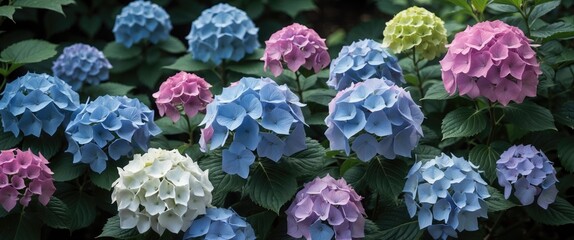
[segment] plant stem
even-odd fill
[[[191,120],[187,114],[182,114],[184,115],[187,122],[188,127],[189,141],[189,145],[193,145],[193,128],[191,124]]]
[[[2,83],[0,85],[0,90],[1,92],[4,87],[5,86],[7,77],[3,75],[2,76]]]
[[[497,123],[494,110],[493,109],[493,105],[490,101],[489,104],[488,109],[490,120],[492,125],[490,131],[488,135],[487,144],[490,145],[492,137],[494,133]]]
[[[421,94],[421,98],[424,97],[424,93],[422,81],[423,81],[420,74],[420,70],[418,66],[420,59],[418,61],[416,58],[416,47],[413,47],[412,56],[413,63],[415,72],[418,80],[418,87]]]
[[[489,232],[484,239],[486,240],[495,238],[494,237],[494,231],[499,224],[503,216],[506,212],[506,209],[499,214],[499,215],[492,226],[492,227]]]
[[[297,71],[295,72],[296,78],[297,88],[297,92],[299,96],[301,102],[303,102],[303,91],[301,87],[300,80],[300,78],[301,74]]]

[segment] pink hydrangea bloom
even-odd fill
[[[52,172],[47,166],[48,162],[41,154],[38,157],[29,150],[24,152],[19,149],[0,150],[0,203],[4,209],[8,212],[14,208],[18,202],[23,206],[27,206],[31,200],[33,195],[38,195],[38,199],[41,204],[46,205],[54,193],[56,189],[53,183]]]
[[[361,202],[362,197],[358,195],[352,187],[343,179],[336,180],[328,175],[322,178],[317,177],[311,182],[305,184],[304,188],[297,193],[296,197],[290,206],[286,211],[288,224],[288,234],[293,237],[298,238],[304,237],[309,240],[317,229],[313,226],[322,225],[327,222],[333,229],[324,232],[334,232],[335,239],[364,238],[365,212]],[[323,227],[328,228],[328,226]]]
[[[183,109],[187,116],[192,117],[206,108],[207,104],[211,102],[213,98],[212,94],[209,89],[212,86],[202,78],[194,74],[187,73],[182,71],[169,78],[161,84],[159,91],[153,94],[153,96],[156,100],[157,107],[161,116],[167,115],[173,122],[177,122],[180,117],[180,110]]]
[[[478,23],[457,34],[452,42],[448,47],[448,52],[440,62],[442,69],[442,77],[444,85],[448,93],[453,94],[458,90],[460,95],[466,95],[472,98],[483,96],[493,102],[497,101],[506,106],[510,101],[521,103],[526,96],[532,97],[536,96],[538,77],[541,72],[535,53],[529,40],[519,28],[508,25],[501,21],[497,20]]]
[[[261,59],[265,62],[264,69],[269,69],[274,76],[279,76],[283,70],[283,63],[285,63],[290,70],[294,72],[298,70],[301,66],[309,70],[313,69],[316,72],[318,72],[330,63],[330,59],[325,42],[315,31],[297,23],[295,23],[278,31],[271,35],[270,39],[265,42],[266,44],[264,55]]]

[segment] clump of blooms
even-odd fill
[[[528,96],[532,97],[536,96],[538,81],[538,76],[542,73],[536,58],[536,54],[533,50],[529,40],[519,28],[507,24],[501,21],[491,21],[481,22],[457,34],[448,48],[448,52],[440,62],[442,69],[442,77],[444,85],[448,93],[453,94],[458,90],[459,95],[466,95],[472,98],[483,96],[494,102],[499,102],[506,106],[511,100],[520,103]]]
[[[109,70],[113,67],[101,51],[96,48],[86,44],[77,43],[68,47],[64,48],[63,53],[53,63],[52,70],[55,76],[63,80],[67,83],[76,91],[80,89],[84,83],[92,85],[96,85],[103,81],[108,80]]]
[[[514,194],[523,205],[529,205],[534,203],[535,197],[538,205],[545,209],[555,201],[558,191],[555,185],[557,181],[556,172],[551,161],[547,158],[545,154],[531,145],[520,145],[511,147],[502,153],[500,158],[497,162],[497,175],[500,186],[504,187],[504,195],[507,200],[514,187]]]
[[[38,201],[43,205],[47,205],[56,189],[53,183],[53,172],[47,167],[48,161],[40,154],[37,156],[30,151],[22,151],[19,149],[0,150],[0,203],[6,212],[10,212],[15,207],[18,202],[23,206],[27,206],[34,195],[38,196]]]
[[[143,150],[147,150],[150,137],[158,135],[161,131],[154,122],[154,112],[138,100],[125,97],[105,95],[97,98],[97,99],[84,105],[74,113],[70,122],[66,128],[66,133],[68,141],[68,149],[65,151],[73,154],[73,162],[90,164],[90,168],[94,171],[100,173],[106,169],[106,161],[110,158],[117,160],[123,156],[131,155],[134,148]]]
[[[303,189],[298,192],[295,199],[286,211],[288,226],[288,234],[295,238],[305,237],[307,239],[332,239],[333,235],[338,239],[364,238],[365,212],[361,202],[362,197],[358,195],[352,187],[343,179],[336,180],[328,175],[323,178],[317,177],[311,182],[305,184]]]
[[[210,61],[218,65],[224,60],[229,60],[238,61],[244,58],[245,55],[253,53],[260,45],[258,41],[258,29],[244,11],[224,3],[220,3],[202,12],[200,17],[193,22],[190,33],[186,38],[189,42],[189,51],[194,59],[204,62]]]
[[[398,85],[405,83],[401,68],[396,57],[390,54],[378,43],[370,39],[354,42],[348,46],[344,46],[340,52],[337,58],[332,61],[330,68],[330,75],[327,84],[336,90],[340,91],[348,87],[353,83],[361,82],[371,78],[384,78],[393,82]]]
[[[325,120],[327,127],[325,134],[329,141],[331,150],[344,150],[348,156],[352,149],[361,161],[368,161],[379,154],[388,159],[394,159],[397,155],[411,157],[411,152],[417,144],[419,139],[423,136],[421,125],[424,117],[420,108],[412,99],[409,92],[384,79],[367,79],[366,81],[353,84],[348,88],[339,92],[329,104],[329,114]],[[348,142],[352,140],[352,146]]]
[[[172,28],[172,25],[169,16],[165,10],[157,4],[146,1],[133,1],[122,9],[121,13],[116,17],[113,31],[116,42],[122,44],[128,48],[142,41],[148,41],[154,44],[167,39]]]
[[[71,115],[80,105],[79,100],[79,96],[70,86],[60,79],[44,74],[27,73],[6,85],[0,100],[0,115],[3,126],[4,132],[11,132],[18,137],[21,131],[25,136],[33,135],[39,137],[42,131],[49,135],[53,135],[59,127],[66,124]]]
[[[329,65],[330,59],[325,42],[314,30],[300,24],[294,23],[272,34],[269,40],[265,41],[266,46],[263,57],[260,59],[265,62],[264,69],[269,69],[274,76],[279,76],[282,72],[285,64],[291,71],[296,72],[302,67],[312,70],[316,73],[322,69]]]
[[[256,240],[254,231],[250,224],[242,217],[231,209],[215,208],[207,208],[205,216],[195,219],[184,235],[183,239],[186,240],[201,237],[204,239],[223,239],[246,240]]]
[[[211,206],[213,185],[208,178],[209,169],[204,171],[188,156],[183,156],[176,150],[167,150],[151,148],[148,152],[142,155],[138,154],[123,168],[118,168],[119,178],[113,183],[112,202],[117,202],[121,229],[130,229],[136,227],[141,234],[151,229],[161,235],[166,229],[174,233],[187,230],[197,216],[206,213],[206,208]]]
[[[305,105],[299,102],[299,98],[285,85],[280,86],[269,78],[256,78],[244,77],[238,82],[224,89],[221,95],[217,95],[213,101],[207,107],[205,118],[200,125],[206,124],[201,135],[200,143],[202,151],[212,150],[225,145],[227,139],[232,131],[233,139],[229,147],[223,150],[223,171],[229,174],[237,174],[243,178],[247,178],[249,171],[249,166],[254,162],[255,158],[253,151],[257,151],[258,157],[265,157],[277,162],[283,155],[289,156],[306,148],[305,140],[304,119],[301,109]]]
[[[383,47],[389,48],[395,53],[400,53],[410,49],[416,49],[416,54],[420,55],[426,59],[431,60],[446,50],[445,47],[447,43],[446,30],[444,26],[444,22],[433,13],[423,8],[414,6],[400,12],[392,19],[386,23],[386,27],[383,32],[384,37],[383,42]]]
[[[408,173],[406,182],[403,190],[406,206],[411,217],[417,215],[420,229],[428,227],[429,232],[434,239],[446,239],[450,236],[457,238],[457,231],[478,231],[478,217],[487,218],[487,205],[485,201],[490,195],[487,188],[487,184],[480,175],[481,171],[469,161],[455,156],[450,157],[444,154],[426,162],[416,162]]]
[[[154,93],[153,96],[156,100],[157,107],[161,116],[167,115],[173,122],[177,122],[180,117],[180,111],[183,110],[188,117],[193,117],[200,111],[205,110],[207,104],[211,102],[213,98],[213,96],[210,90],[211,85],[202,78],[194,74],[190,74],[182,71],[170,77],[164,82],[161,85],[158,92]]]

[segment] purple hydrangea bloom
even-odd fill
[[[300,103],[298,97],[285,85],[279,85],[269,78],[259,78],[244,77],[239,82],[233,83],[230,87],[224,88],[221,95],[217,95],[213,101],[206,107],[206,115],[200,125],[205,125],[201,135],[200,143],[202,151],[212,150],[225,145],[230,132],[234,132],[233,139],[229,147],[223,150],[223,171],[229,174],[237,174],[243,178],[247,178],[249,171],[249,166],[255,161],[254,150],[259,157],[265,157],[277,162],[283,155],[289,156],[306,148],[304,127],[305,123],[301,109],[305,104]]]
[[[361,202],[362,197],[358,195],[352,187],[343,179],[336,180],[328,175],[323,178],[318,177],[311,182],[305,184],[303,189],[298,192],[295,199],[286,211],[289,235],[296,238],[317,239],[321,240],[332,239],[333,235],[338,239],[364,238],[365,212]]]
[[[61,79],[44,74],[28,73],[7,84],[2,94],[0,101],[0,115],[4,131],[6,132],[11,131],[16,137],[22,132],[25,136],[32,135],[39,137],[42,131],[52,136],[60,126],[67,124],[71,114],[79,107],[79,95],[67,84]]]
[[[514,186],[514,194],[523,205],[528,205],[532,204],[537,196],[537,204],[541,207],[545,209],[555,201],[558,191],[555,185],[558,181],[556,177],[556,172],[551,161],[547,158],[545,154],[531,145],[520,145],[513,146],[501,154],[500,158],[497,162],[497,175],[500,186],[504,187],[504,195],[507,200]]]
[[[240,61],[247,54],[253,53],[260,45],[258,41],[258,29],[244,11],[224,3],[221,3],[203,11],[200,17],[193,22],[190,33],[186,38],[189,42],[189,52],[191,52],[193,58],[204,62],[211,61],[218,65],[224,60]]]
[[[388,159],[394,159],[397,155],[410,157],[412,149],[417,145],[418,141],[423,135],[421,125],[424,117],[420,108],[412,99],[409,92],[384,79],[367,79],[366,81],[353,84],[348,88],[339,92],[329,104],[329,114],[325,120],[327,127],[325,134],[329,141],[331,150],[344,150],[348,156],[352,149],[361,161],[368,161],[379,154]],[[352,141],[351,146],[348,141]]]
[[[443,154],[425,162],[416,162],[408,173],[403,191],[406,205],[410,216],[413,217],[418,214],[418,220],[420,229],[428,227],[429,232],[434,239],[447,239],[448,236],[457,237],[457,231],[478,231],[478,217],[487,218],[487,206],[485,199],[490,197],[486,183],[480,175],[479,168],[463,158],[451,157]]]
[[[134,148],[138,148],[142,150],[147,150],[150,137],[158,135],[161,131],[154,122],[154,112],[138,100],[125,97],[104,95],[93,101],[85,104],[73,114],[72,118],[66,129],[66,135],[69,144],[66,152],[70,152],[74,155],[73,162],[76,163],[80,162],[90,164],[91,169],[96,172],[100,173],[104,171],[106,167],[106,161],[110,158],[117,161],[120,157],[131,155]]]
[[[82,87],[83,83],[87,83],[92,85],[96,85],[103,81],[108,80],[109,74],[109,70],[113,67],[106,58],[103,53],[96,48],[89,45],[78,43],[65,48],[62,53],[53,64],[52,70],[55,76],[60,78],[66,82],[76,91]]]
[[[201,237],[205,239],[223,239],[246,240],[255,240],[255,235],[254,230],[246,220],[231,209],[215,208],[208,208],[205,215],[200,218],[196,218],[186,232],[183,238],[185,240]]]
[[[128,48],[142,41],[148,41],[154,44],[167,39],[172,28],[172,25],[169,16],[165,10],[157,4],[146,1],[133,1],[122,9],[121,13],[116,17],[113,31],[116,42],[122,44]]]
[[[371,78],[384,78],[393,82],[398,85],[405,83],[401,68],[396,57],[387,52],[380,44],[371,39],[368,39],[355,42],[348,46],[344,46],[339,53],[338,57],[331,62],[329,79],[327,82],[328,85],[338,91],[340,91],[348,87],[353,83],[361,82]]]

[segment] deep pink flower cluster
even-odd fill
[[[365,212],[361,202],[362,197],[358,195],[352,187],[343,179],[336,180],[329,175],[322,178],[317,177],[312,181],[305,184],[303,189],[298,192],[290,207],[286,210],[288,225],[288,234],[293,237],[298,238],[304,237],[309,240],[313,234],[318,230],[313,226],[322,225],[321,221],[326,221],[329,225],[333,227],[335,239],[364,238]]]
[[[161,116],[167,115],[173,122],[177,122],[180,117],[180,110],[183,109],[187,116],[192,117],[196,115],[200,111],[204,110],[208,104],[213,100],[213,96],[210,90],[211,85],[202,78],[194,74],[187,73],[182,71],[170,77],[164,82],[161,85],[158,92],[154,93],[153,96],[156,100],[157,107]]]
[[[294,72],[298,70],[301,66],[309,70],[313,69],[316,73],[327,66],[330,62],[330,57],[327,51],[327,47],[324,40],[315,31],[297,23],[295,23],[278,31],[271,35],[270,39],[265,42],[266,44],[264,55],[261,59],[265,62],[264,69],[269,69],[274,76],[279,76],[283,70],[283,63],[285,63],[290,70]]]
[[[48,162],[41,154],[38,157],[29,150],[24,152],[19,149],[10,149],[0,151],[0,203],[7,212],[11,211],[19,201],[22,206],[27,206],[31,200],[33,195],[38,195],[38,199],[41,204],[46,205],[54,193],[56,189],[53,183],[52,172],[47,166]]]
[[[497,20],[478,23],[462,32],[456,34],[454,39],[448,47],[448,52],[440,63],[442,67],[442,79],[447,92],[454,94],[458,89],[459,95],[466,95],[472,98],[483,96],[493,102],[497,101],[506,106],[510,101],[521,103],[526,96],[532,97],[536,96],[538,77],[541,71],[530,41],[519,28],[507,24],[501,21]]]

